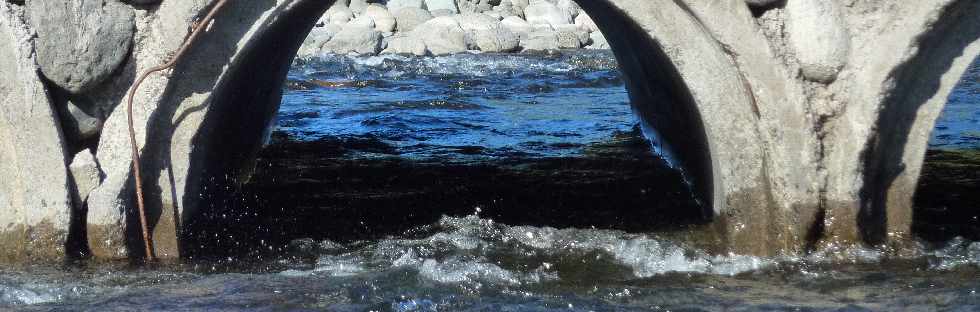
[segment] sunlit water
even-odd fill
[[[902,257],[871,249],[830,250],[803,257],[760,258],[736,255],[713,255],[657,235],[597,229],[557,229],[541,226],[510,226],[481,216],[474,206],[472,216],[449,217],[390,238],[341,244],[328,240],[294,240],[278,257],[253,261],[243,259],[138,269],[108,265],[61,268],[0,269],[0,309],[49,310],[134,310],[521,311],[893,311],[980,311],[980,243],[956,240],[937,246],[915,246]],[[390,146],[393,153],[413,158],[476,160],[497,157],[576,156],[589,143],[602,141],[636,126],[615,62],[609,52],[585,52],[558,56],[468,55],[437,58],[376,57],[353,59],[338,56],[297,64],[291,71],[277,130],[298,141],[338,137],[373,138]],[[931,143],[934,148],[977,148],[980,113],[980,66],[975,65],[952,97]],[[371,157],[371,149],[353,153],[350,157]]]

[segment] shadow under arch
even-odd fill
[[[182,257],[195,257],[226,253],[232,249],[242,247],[240,242],[222,239],[229,232],[250,232],[246,227],[250,212],[244,211],[237,193],[242,176],[246,176],[261,146],[264,128],[277,114],[283,85],[289,68],[301,44],[320,17],[335,1],[297,0],[297,7],[274,19],[280,21],[259,35],[234,61],[224,81],[214,89],[201,127],[194,136],[186,185],[183,195],[178,233]],[[608,0],[583,0],[578,3],[595,21],[608,40],[624,74],[632,106],[642,121],[661,136],[684,171],[702,205],[701,214],[705,220],[714,218],[714,193],[712,161],[705,126],[693,96],[664,48],[638,23]]]

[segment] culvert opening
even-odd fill
[[[281,57],[282,49],[269,43],[247,58],[249,66],[230,85],[228,94],[216,94],[222,114],[214,115],[210,137],[228,138],[198,143],[214,146],[192,159],[203,189],[189,191],[203,207],[183,216],[182,254],[196,257],[242,251],[254,243],[263,249],[285,246],[292,240],[308,238],[350,242],[403,234],[438,223],[442,216],[478,216],[498,223],[563,228],[597,228],[639,232],[679,231],[711,220],[711,182],[704,129],[685,85],[662,49],[618,10],[605,10],[600,21],[603,30],[628,29],[608,42],[615,49],[546,49],[553,52],[521,53],[539,49],[522,46],[502,52],[474,51],[473,34],[464,36],[465,50],[455,54],[427,51],[426,56],[381,53],[350,57],[353,50],[333,41],[340,37],[347,44],[361,44],[340,33],[323,36],[317,30],[330,30],[330,21],[320,21],[288,70],[277,120],[267,125],[268,143],[259,153],[247,183],[235,185],[244,158],[220,151],[252,148],[243,133],[259,133],[267,124],[253,122],[270,111],[243,112],[241,91],[269,87],[247,79],[264,75],[262,62]],[[682,138],[684,144],[674,155],[688,158],[668,162],[656,155],[636,116],[670,131],[661,134],[669,141]],[[576,39],[579,48],[605,41],[598,27],[573,36],[560,35],[562,27],[548,26],[555,41]],[[399,33],[385,34],[368,27],[374,53],[390,48]],[[585,10],[598,11],[609,8],[592,3]],[[315,55],[303,58],[312,41]],[[567,24],[577,31],[585,26]],[[626,86],[639,91],[627,94]],[[664,151],[663,141],[655,142]]]
[[[980,201],[980,108],[980,58],[976,58],[951,94],[933,130],[915,197],[913,231],[920,237],[932,242],[944,242],[957,237],[961,237],[972,240],[980,240],[980,212],[977,208]]]
[[[437,222],[442,215],[459,217],[472,214],[510,225],[616,229],[636,232],[662,230],[699,222],[700,211],[679,173],[654,154],[631,109],[613,54],[608,51],[568,51],[558,54],[482,55],[466,54],[438,57],[381,56],[359,57],[328,55],[293,66],[271,142],[260,154],[254,178],[243,189],[258,201],[259,221],[271,231],[291,238],[306,237],[351,240],[382,237]]]

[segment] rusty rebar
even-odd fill
[[[132,149],[132,169],[134,173],[134,184],[137,200],[140,222],[145,249],[147,261],[153,261],[155,257],[149,232],[146,216],[143,192],[142,187],[140,163],[140,153],[136,138],[133,114],[133,105],[134,97],[136,92],[144,81],[151,74],[173,68],[193,43],[208,26],[220,10],[229,0],[218,0],[206,16],[192,27],[190,34],[174,55],[168,62],[149,69],[138,78],[128,95],[127,106],[127,113],[130,141]]]

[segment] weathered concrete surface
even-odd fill
[[[0,1],[0,84],[0,262],[22,262],[43,263],[64,260],[71,205],[68,189],[69,185],[62,137],[55,112],[38,72],[33,50],[32,33],[24,21],[23,9]]]
[[[632,104],[659,145],[657,149],[684,170],[705,208],[701,213],[713,221],[719,250],[762,255],[802,252],[811,248],[858,244],[901,244],[910,235],[911,201],[928,136],[951,88],[980,49],[980,3],[970,0],[935,0],[886,4],[878,1],[851,1],[844,4],[828,0],[843,26],[832,28],[813,27],[814,12],[803,10],[789,14],[788,9],[755,0],[753,13],[745,0],[585,0],[578,2],[605,34],[624,72]],[[136,95],[137,136],[142,152],[147,196],[157,256],[194,255],[200,235],[222,235],[210,221],[233,225],[234,211],[227,211],[240,182],[246,180],[267,126],[278,110],[282,82],[292,59],[309,30],[333,2],[317,0],[264,0],[231,3],[172,72],[152,76]],[[99,107],[114,108],[103,128],[95,161],[107,176],[88,197],[88,242],[94,254],[102,259],[141,256],[133,208],[126,120],[120,105],[136,74],[161,63],[181,44],[190,24],[213,0],[162,1],[159,6],[137,7],[133,52],[116,75],[88,95]],[[448,15],[425,23],[444,23],[456,30],[425,42],[430,54],[458,53],[466,49],[466,30]],[[552,26],[540,24],[518,32],[504,20],[501,24],[525,40],[536,32],[551,34],[557,47],[559,38]],[[814,36],[829,36],[835,40],[814,40],[811,48],[791,20],[800,18]],[[510,1],[522,15],[529,1]],[[420,47],[400,44],[397,49],[417,53]],[[813,71],[814,59],[832,64]],[[34,178],[13,175],[12,184]],[[578,36],[565,34],[569,43]]]

